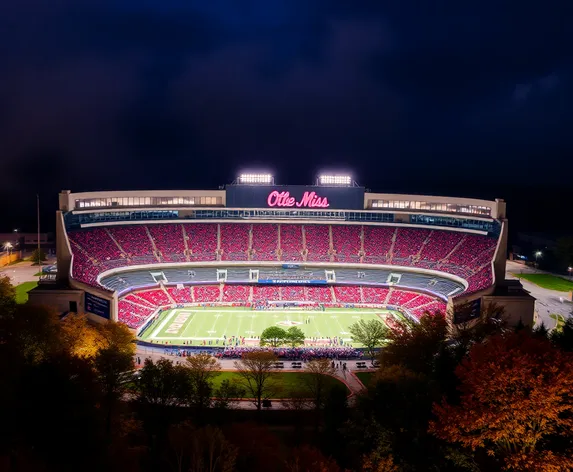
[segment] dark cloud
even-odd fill
[[[1,191],[24,194],[40,191],[55,195],[62,187],[75,189],[216,186],[232,179],[236,169],[251,165],[273,169],[283,181],[309,182],[316,170],[327,167],[351,169],[364,184],[384,190],[446,192],[443,183],[466,178],[462,191],[477,194],[487,187],[502,189],[505,181],[516,178],[563,185],[572,173],[570,130],[573,123],[573,5],[565,2],[482,2],[475,4],[450,0],[438,3],[403,2],[283,0],[146,1],[122,0],[23,0],[0,6],[0,42],[3,46],[0,68],[0,167],[5,177]]]

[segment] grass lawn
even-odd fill
[[[553,319],[556,320],[556,326],[554,329],[557,331],[561,331],[563,326],[565,323],[565,319],[562,315],[558,314],[552,314],[548,315]]]
[[[16,302],[19,304],[25,304],[28,300],[28,291],[36,287],[39,284],[36,282],[25,282],[15,287],[16,291]]]
[[[525,279],[543,288],[558,291],[564,292],[568,292],[573,290],[573,282],[550,274],[514,274],[516,277]]]
[[[375,372],[355,371],[353,372],[364,385],[366,388],[369,385],[375,373]]]
[[[289,398],[306,394],[306,390],[303,381],[303,377],[306,375],[310,375],[302,372],[278,372],[275,376],[275,381],[279,389],[276,398]],[[240,376],[235,372],[221,372],[218,376],[214,378],[213,385],[213,389],[216,390],[220,385],[222,381],[227,379],[233,382],[240,382]],[[345,384],[335,378],[328,376],[327,379],[327,384],[330,388],[336,385],[344,387],[349,395],[350,392]],[[244,397],[248,397],[248,393],[246,392]]]

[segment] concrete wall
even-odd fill
[[[510,326],[514,326],[518,324],[520,319],[525,326],[533,327],[535,320],[535,298],[528,296],[484,296],[482,300],[482,305],[493,303],[504,308],[505,319]]]
[[[66,312],[70,311],[70,302],[76,302],[77,306],[77,313],[84,314],[84,292],[79,290],[63,290],[46,289],[42,290],[41,286],[40,286],[28,292],[28,304],[35,305],[44,305],[53,307],[60,313]]]
[[[14,251],[10,254],[6,252],[2,253],[0,253],[0,267],[5,266],[13,262],[15,262],[21,259],[21,251]]]

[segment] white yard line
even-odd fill
[[[164,328],[168,321],[170,321],[173,316],[176,312],[176,310],[171,310],[168,314],[159,325],[156,329],[151,335],[150,338],[155,339],[158,333]]]

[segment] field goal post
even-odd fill
[[[249,269],[249,281],[257,283],[259,279],[259,270],[257,269]]]
[[[327,284],[328,283],[332,283],[336,282],[336,278],[335,271],[333,270],[325,270],[325,275]]]
[[[217,280],[219,283],[223,283],[227,281],[227,269],[217,269]]]

